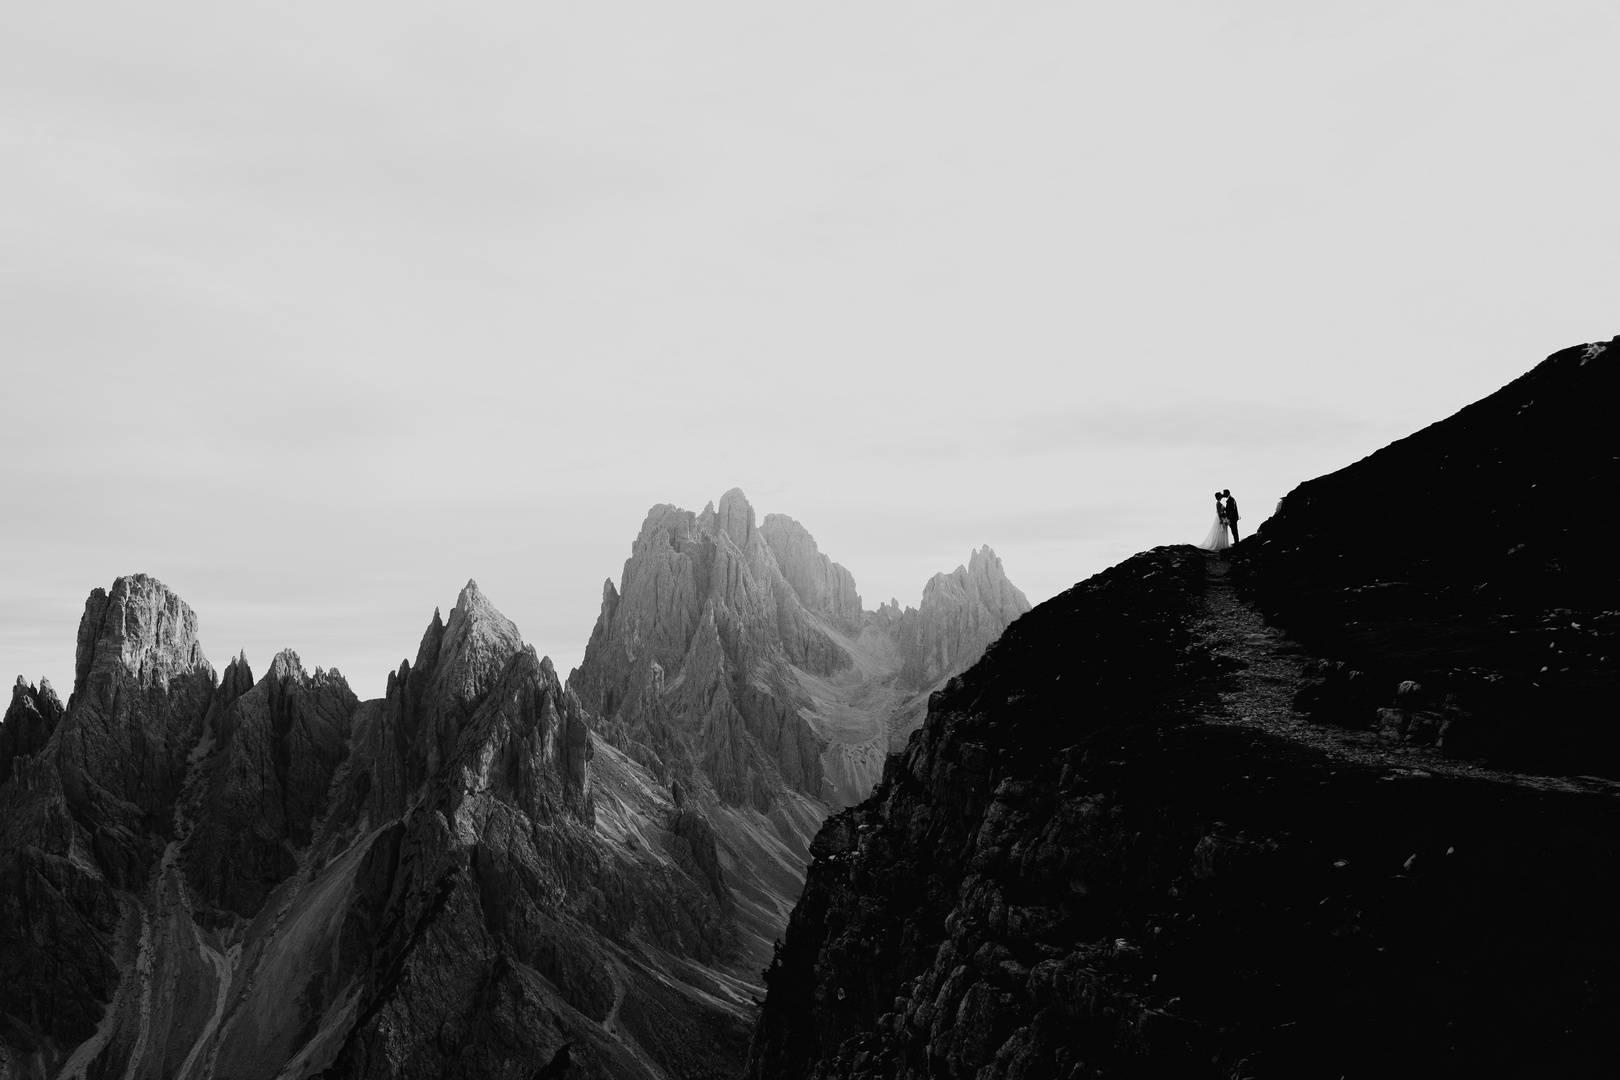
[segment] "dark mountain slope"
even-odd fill
[[[1359,727],[1395,725],[1412,738],[1435,739],[1454,757],[1484,756],[1507,767],[1620,776],[1620,681],[1613,662],[1620,654],[1620,573],[1613,548],[1615,504],[1620,482],[1620,341],[1564,349],[1495,394],[1338,472],[1301,484],[1238,552],[1244,583],[1262,609],[1335,664],[1300,703],[1320,718]],[[1395,688],[1407,679],[1421,684],[1401,711],[1430,713],[1418,721],[1377,712],[1396,706]]]
[[[812,847],[815,859],[775,964],[750,1053],[750,1077],[1215,1077],[1607,1075],[1620,1019],[1620,785],[1492,770],[1401,735],[1424,727],[1423,689],[1384,687],[1391,706],[1381,733],[1314,724],[1290,707],[1294,699],[1331,705],[1351,679],[1272,625],[1231,588],[1225,562],[1187,547],[1142,554],[1068,591],[1015,622],[979,663],[933,698],[926,723],[868,801],[827,821]],[[1269,548],[1243,558],[1245,587],[1304,621],[1312,607],[1287,597],[1344,590],[1301,541],[1286,584],[1267,581]],[[1548,548],[1566,602],[1613,587],[1605,565]],[[1406,567],[1444,565],[1449,554],[1416,531],[1400,538]],[[1539,535],[1558,538],[1590,525],[1580,512],[1565,520],[1556,501],[1540,508]],[[1591,376],[1582,351],[1556,357],[1543,387]],[[1318,525],[1298,492],[1284,505],[1299,536],[1351,527]],[[1482,622],[1458,656],[1519,636]],[[1336,641],[1331,618],[1301,625],[1306,642]],[[1436,724],[1468,720],[1461,699],[1439,700]],[[1446,487],[1411,465],[1404,483],[1437,493]],[[1432,590],[1429,612],[1445,618],[1451,592]],[[1467,707],[1480,710],[1501,679],[1484,681]],[[1444,424],[1422,439],[1445,461]],[[1596,682],[1613,677],[1613,655],[1593,665]],[[1517,450],[1501,442],[1503,468]]]

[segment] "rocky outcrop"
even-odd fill
[[[120,884],[138,880],[150,860],[170,834],[174,805],[185,775],[188,754],[198,741],[215,688],[216,674],[200,650],[195,613],[161,583],[143,574],[116,579],[110,591],[95,590],[90,596],[78,632],[75,685],[67,714],[51,741],[64,792],[76,820],[92,831],[99,845],[117,850],[112,874]]]
[[[0,785],[10,778],[16,757],[36,754],[45,746],[65,711],[49,681],[42,679],[37,689],[19,676],[13,688],[12,699],[0,724]]]
[[[1591,552],[1590,499],[1535,502],[1539,522],[1492,521],[1547,485],[1564,495],[1620,458],[1606,410],[1574,400],[1612,398],[1611,376],[1594,370],[1608,350],[1591,346],[1560,354],[1496,397],[1340,473],[1303,486],[1235,557],[1242,593],[1227,584],[1227,561],[1188,547],[1153,550],[1102,573],[1019,618],[978,663],[932,698],[925,724],[867,801],[828,819],[816,838],[804,892],[771,969],[746,1075],[758,1077],[925,1077],[1599,1075],[1610,1068],[1611,1018],[1620,1007],[1619,946],[1605,898],[1620,886],[1617,785],[1592,775],[1606,762],[1604,744],[1571,736],[1612,711],[1614,667],[1599,609],[1613,604],[1614,575]],[[1561,747],[1563,777],[1459,762],[1452,736],[1498,708]],[[1537,566],[1517,574],[1494,529],[1518,527],[1542,540]],[[1471,472],[1495,473],[1494,506],[1462,508],[1451,493]],[[1576,431],[1539,433],[1515,419],[1547,403]],[[1370,524],[1376,492],[1399,490],[1390,523]],[[1508,600],[1489,597],[1475,571],[1506,571]],[[1511,683],[1517,673],[1549,690],[1563,677],[1561,696],[1527,697]],[[1498,749],[1498,766],[1529,764]],[[1529,625],[1547,636],[1524,648]],[[1477,684],[1448,673],[1477,668]]]

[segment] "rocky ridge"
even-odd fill
[[[1620,773],[1620,732],[1611,703],[1620,695],[1614,660],[1620,653],[1620,582],[1609,546],[1611,492],[1620,489],[1620,461],[1610,417],[1620,392],[1620,339],[1564,349],[1496,393],[1344,470],[1302,484],[1290,493],[1236,563],[1242,582],[1261,609],[1321,657],[1297,705],[1326,723],[1383,732],[1400,742],[1440,745],[1448,755],[1529,771]],[[1398,700],[1388,687],[1405,686]]]
[[[562,1055],[580,1076],[703,1076],[735,1067],[745,1044],[751,971],[741,958],[734,909],[707,818],[591,732],[588,713],[472,582],[444,621],[436,612],[415,659],[390,676],[386,698],[359,703],[337,671],[308,671],[289,649],[256,682],[243,656],[217,676],[200,651],[195,614],[161,583],[138,574],[92,594],[81,625],[75,689],[64,711],[47,688],[17,687],[2,731],[12,775],[0,787],[0,1077],[524,1077]]]
[[[1300,487],[1230,562],[1191,548],[1161,548],[1126,561],[1033,610],[931,701],[926,722],[868,800],[829,819],[817,835],[805,889],[771,969],[746,1075],[757,1077],[922,1077],[1603,1075],[1620,1000],[1620,939],[1609,913],[1620,886],[1620,792],[1601,741],[1584,735],[1613,717],[1614,652],[1601,643],[1615,576],[1589,555],[1591,490],[1620,460],[1612,423],[1614,352],[1600,344],[1563,351],[1491,399],[1335,475]],[[1385,523],[1367,512],[1388,491],[1396,508]],[[1511,560],[1541,544],[1529,569]],[[1458,482],[1478,470],[1481,490]]]
[[[599,721],[598,733],[713,822],[725,875],[736,893],[749,952],[762,966],[800,888],[810,838],[830,807],[853,804],[868,794],[888,754],[920,721],[925,695],[973,661],[1028,605],[988,546],[971,554],[969,564],[928,582],[920,609],[900,609],[896,603],[865,612],[850,572],[821,552],[811,534],[791,517],[772,513],[760,525],[744,493],[735,488],[697,514],[669,505],[653,507],[641,529],[618,586],[605,582],[601,612],[582,663],[568,683]]]

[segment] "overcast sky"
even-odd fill
[[[615,4],[4,4],[0,22],[0,672],[71,688],[75,631],[86,593],[132,571],[155,574],[191,603],[215,665],[244,648],[257,675],[284,644],[372,696],[470,576],[564,673],[581,658],[606,578],[617,579],[647,508],[668,501],[693,509],[741,485],[759,513],[792,514],[853,574],[869,608],[890,597],[916,605],[925,580],[987,542],[1035,602],[1143,548],[1203,537],[1215,488],[1231,487],[1252,527],[1296,483],[1340,467],[1493,391],[1556,349],[1620,332],[1620,41],[1612,4],[1365,2]]]

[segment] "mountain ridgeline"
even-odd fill
[[[774,513],[759,523],[743,492],[734,488],[699,514],[668,505],[652,508],[635,542],[618,587],[604,584],[602,609],[581,665],[567,681],[596,720],[597,736],[651,773],[683,805],[698,807],[717,834],[719,858],[735,893],[746,954],[762,968],[799,893],[810,841],[828,809],[855,804],[869,793],[887,756],[920,724],[929,694],[976,660],[1009,623],[1030,608],[988,547],[972,553],[968,565],[929,580],[917,610],[890,604],[866,612],[850,572],[821,553],[809,531],[790,517]]]
[[[798,523],[772,515],[760,529],[740,491],[699,516],[658,506],[635,544],[620,590],[610,587],[584,663],[567,686],[472,581],[427,627],[415,656],[389,675],[384,698],[360,702],[337,670],[312,670],[287,649],[257,678],[242,654],[217,671],[202,652],[197,615],[160,581],[133,574],[91,594],[79,627],[73,691],[64,707],[51,685],[17,682],[0,731],[0,1077],[266,1078],[343,1077],[734,1076],[743,1064],[763,968],[801,887],[809,840],[829,810],[862,797],[932,686],[969,664],[1027,606],[987,547],[928,585],[921,610],[862,612],[851,575],[825,557]],[[877,759],[851,767],[850,739]]]

